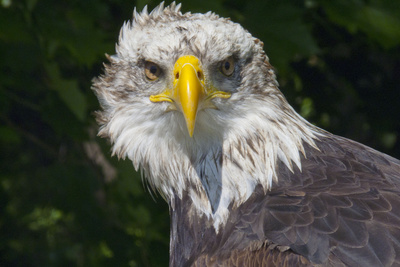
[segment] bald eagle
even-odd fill
[[[150,13],[145,9],[140,13],[134,11],[133,20],[124,24],[121,30],[115,56],[107,56],[111,64],[105,65],[105,73],[94,80],[93,88],[103,109],[97,113],[101,137],[109,138],[112,144],[112,154],[132,161],[136,170],[140,169],[151,187],[159,192],[169,204],[171,219],[170,266],[400,266],[400,161],[356,142],[331,134],[312,125],[295,112],[278,88],[275,73],[263,49],[263,44],[238,24],[210,12],[205,14],[180,13],[180,6],[173,3],[165,8],[162,3]]]

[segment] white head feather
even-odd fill
[[[148,14],[147,7],[139,14],[135,9],[133,21],[124,24],[121,30],[116,56],[110,57],[111,65],[107,66],[105,75],[96,80],[93,87],[103,108],[98,117],[101,127],[99,134],[110,139],[113,144],[113,153],[123,158],[128,157],[137,169],[141,169],[151,185],[159,191],[168,201],[176,197],[181,198],[185,193],[190,196],[197,211],[212,219],[216,229],[225,222],[228,214],[228,206],[233,203],[235,207],[247,200],[257,184],[261,184],[267,192],[277,180],[276,166],[279,159],[291,170],[294,164],[301,169],[300,157],[304,142],[314,145],[313,139],[318,132],[292,109],[279,90],[274,72],[262,48],[262,44],[239,25],[212,13],[202,14],[180,13],[180,6],[173,3],[165,9],[162,4]],[[196,55],[201,61],[207,82],[219,90],[232,92],[231,99],[213,99],[216,109],[206,109],[199,112],[193,137],[189,137],[183,116],[179,111],[167,111],[167,103],[152,103],[148,96],[162,92],[172,84],[172,70],[175,62],[181,55]],[[233,54],[236,60],[236,76],[228,80],[215,69],[215,65]],[[149,82],[144,76],[143,61],[152,61],[164,69],[164,76],[155,82]]]

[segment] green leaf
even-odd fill
[[[5,8],[7,8],[11,6],[12,2],[11,0],[1,0],[1,6]]]
[[[84,121],[86,119],[87,109],[87,103],[85,95],[80,91],[77,80],[71,79],[65,79],[61,77],[58,67],[55,63],[50,63],[46,65],[46,69],[50,79],[51,83],[50,87],[58,92],[59,96],[65,104],[70,110],[80,121]]]
[[[298,55],[305,56],[309,56],[318,52],[318,47],[311,34],[311,30],[308,25],[303,21],[304,11],[300,8],[290,2],[274,1],[256,1],[248,4],[247,8],[243,14],[247,19],[246,23],[251,33],[265,43],[265,50],[270,59],[271,63],[281,72],[286,72],[291,61]]]
[[[359,0],[339,0],[335,1],[322,1],[321,4],[332,21],[346,28],[350,33],[363,32],[371,39],[375,41],[386,49],[392,48],[400,44],[400,8],[392,5],[386,1],[371,1],[367,3]]]
[[[0,140],[5,143],[9,145],[12,144],[19,144],[21,141],[21,139],[17,132],[13,129],[9,127],[4,126],[0,126]]]

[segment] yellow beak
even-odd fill
[[[149,99],[153,102],[161,102],[165,101],[173,103],[177,109],[181,110],[184,116],[189,135],[192,137],[194,132],[195,124],[198,111],[205,107],[209,107],[213,106],[206,102],[215,97],[229,98],[231,94],[226,92],[211,90],[213,89],[206,90],[205,87],[203,71],[199,60],[197,57],[190,55],[180,57],[176,62],[173,71],[174,77],[173,88],[172,90],[168,89],[158,95],[151,95]]]
[[[193,56],[184,56],[179,59],[175,64],[174,71],[175,76],[174,87],[176,95],[176,102],[180,107],[184,116],[188,130],[190,136],[192,137],[194,131],[196,118],[199,107],[203,102],[205,97],[204,83],[202,71],[199,60]]]

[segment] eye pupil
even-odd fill
[[[230,63],[229,62],[225,62],[224,66],[226,70],[229,70],[230,68]]]
[[[150,71],[152,74],[156,74],[158,69],[157,66],[154,65],[150,67]]]

